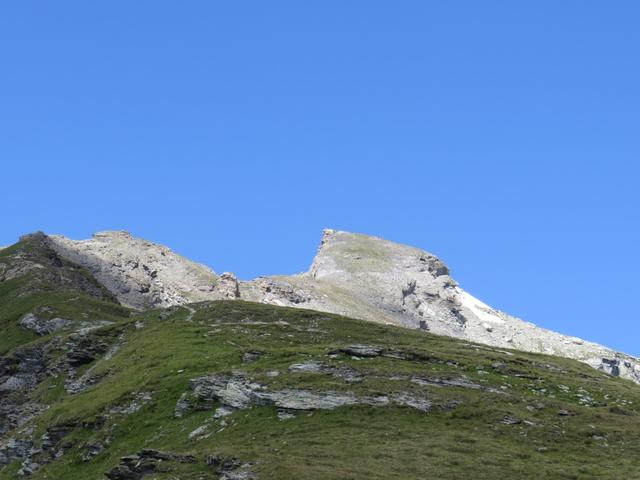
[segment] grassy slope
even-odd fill
[[[34,333],[19,327],[19,319],[28,312],[37,313],[40,318],[61,317],[79,322],[93,319],[116,321],[129,316],[129,310],[122,307],[83,269],[56,257],[34,236],[0,251],[0,266],[8,270],[24,265],[34,265],[25,274],[0,282],[0,355],[4,355],[11,350],[40,338]]]
[[[110,373],[99,384],[78,395],[67,395],[60,386],[63,378],[51,378],[39,389],[38,396],[53,406],[36,422],[40,434],[48,425],[80,420],[89,423],[114,405],[129,405],[135,392],[150,392],[152,400],[132,415],[113,415],[100,430],[79,426],[67,439],[76,445],[59,460],[36,472],[34,479],[100,479],[124,455],[151,448],[197,455],[199,463],[179,465],[174,473],[156,474],[154,478],[217,478],[203,461],[206,454],[222,453],[255,463],[254,470],[262,479],[303,478],[493,479],[498,478],[640,478],[637,467],[640,450],[640,424],[636,405],[640,404],[640,388],[628,382],[611,378],[570,360],[518,352],[501,352],[451,339],[319,313],[240,302],[220,302],[200,305],[197,315],[189,322],[187,309],[177,309],[165,319],[157,312],[146,313],[108,328],[124,331],[123,348],[109,361],[100,361],[95,370]],[[173,417],[174,406],[191,378],[215,372],[228,372],[239,368],[255,379],[274,388],[285,386],[321,391],[341,390],[370,395],[399,391],[425,394],[437,404],[457,399],[463,403],[451,412],[435,409],[427,414],[407,407],[346,407],[300,415],[289,421],[278,420],[274,407],[258,407],[233,413],[226,428],[212,423],[210,437],[195,442],[187,435],[212,415],[212,411],[194,412],[178,419]],[[329,351],[355,343],[373,344],[423,354],[421,362],[383,358],[356,360],[346,356],[327,357]],[[288,365],[313,359],[338,366],[350,365],[366,374],[363,382],[349,385],[328,375],[288,373]],[[485,385],[504,389],[505,395],[460,388],[422,386],[388,377],[402,375],[466,376]],[[87,463],[80,460],[85,444],[103,440],[110,437],[109,449]],[[241,363],[242,352],[258,349],[267,353],[255,363]],[[532,423],[507,425],[500,422],[507,414]],[[580,405],[581,388],[593,398],[593,406]],[[18,465],[11,465],[0,478],[13,478]],[[557,413],[564,408],[576,414],[564,418]],[[144,329],[132,328],[135,320],[144,322]],[[276,370],[282,375],[268,378],[266,372]],[[506,367],[491,367],[501,361]]]

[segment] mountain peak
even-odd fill
[[[370,273],[377,272],[381,273],[408,270],[419,272],[427,271],[435,277],[449,274],[449,269],[441,260],[434,255],[418,248],[386,240],[382,238],[358,233],[325,229],[323,235],[318,253],[313,262],[310,273],[314,278],[319,278],[340,273]]]

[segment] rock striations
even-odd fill
[[[579,360],[607,373],[640,382],[640,360],[593,343],[540,328],[532,324],[493,309],[460,288],[443,262],[435,256],[420,249],[391,242],[375,237],[326,229],[323,235],[321,245],[309,271],[298,275],[263,277],[250,281],[240,281],[231,273],[217,275],[210,269],[176,254],[166,247],[133,237],[125,232],[102,232],[87,240],[76,241],[57,235],[50,236],[51,247],[63,258],[87,268],[122,304],[136,308],[165,307],[193,302],[223,299],[237,299],[337,313],[360,319],[428,330],[434,333],[460,338],[493,346],[556,355]]]

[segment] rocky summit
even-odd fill
[[[159,245],[121,232],[103,232],[86,241],[39,233],[22,236],[17,244],[0,249],[0,479],[223,480],[255,479],[499,479],[637,479],[640,450],[640,375],[638,359],[595,344],[551,332],[493,309],[461,289],[441,259],[419,249],[360,234],[325,229],[317,255],[306,273],[240,281],[230,272],[218,274]]]

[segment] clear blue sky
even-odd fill
[[[220,271],[235,271],[241,278],[306,270],[315,252],[323,226],[368,233],[419,246],[442,256],[464,288],[492,305],[549,328],[594,340],[640,355],[640,253],[640,4],[636,1],[461,1],[183,2],[165,1],[53,2],[24,0],[0,5],[0,198],[2,205],[0,244],[12,244],[21,233],[39,230],[83,239],[98,230],[122,229],[169,246]]]

